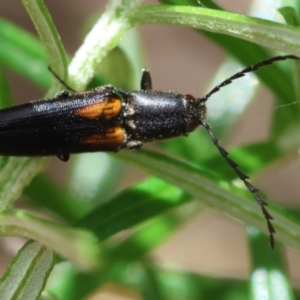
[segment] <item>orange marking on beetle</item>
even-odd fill
[[[81,117],[90,119],[97,118],[102,116],[106,119],[110,119],[115,117],[119,115],[121,111],[122,107],[122,103],[120,99],[118,98],[108,98],[101,100],[101,102],[96,102],[79,109],[75,112],[75,114]]]
[[[101,134],[95,134],[85,138],[80,141],[80,143],[84,144],[101,145],[110,145],[108,144],[115,145],[121,145],[124,143],[125,139],[125,133],[122,127],[114,127],[112,128],[107,130],[105,133]]]

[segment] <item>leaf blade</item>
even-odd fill
[[[8,300],[29,299],[37,299],[40,295],[44,288],[49,275],[54,265],[55,257],[53,251],[36,242],[28,241],[19,251],[17,255],[10,264],[8,270],[0,280],[0,293],[2,298]]]

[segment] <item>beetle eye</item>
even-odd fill
[[[195,97],[190,94],[186,94],[185,97],[186,100],[195,101],[196,100]]]

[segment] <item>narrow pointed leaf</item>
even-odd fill
[[[0,291],[1,299],[10,300],[20,300],[24,299],[29,300],[33,300],[38,298],[45,287],[49,274],[53,267],[55,258],[54,252],[37,242],[32,241],[28,241],[19,251],[17,255],[10,264],[9,268],[0,280]]]
[[[45,47],[47,52],[48,60],[49,65],[61,79],[65,80],[67,73],[67,59],[65,51],[59,35],[54,24],[50,14],[47,8],[42,0],[22,0],[23,3],[31,19],[34,24],[39,35],[41,41]]]
[[[1,236],[20,236],[33,239],[38,241],[42,244],[53,250],[65,258],[73,261],[81,268],[87,270],[98,268],[98,263],[99,249],[97,240],[94,235],[87,231],[71,228],[38,218],[24,211],[16,211],[14,212],[0,212],[0,220]]]

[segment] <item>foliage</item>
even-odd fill
[[[132,153],[123,151],[116,155],[98,154],[80,155],[73,159],[69,187],[62,188],[45,175],[38,174],[47,166],[47,158],[0,158],[0,182],[1,204],[0,223],[2,236],[20,236],[32,239],[19,252],[0,282],[0,292],[3,299],[44,299],[82,299],[108,282],[134,288],[145,299],[262,299],[258,291],[262,290],[268,299],[294,299],[283,261],[280,242],[300,251],[300,220],[276,205],[269,205],[276,229],[276,249],[272,252],[267,246],[267,239],[263,233],[268,233],[261,211],[251,196],[242,188],[235,187],[229,182],[234,179],[232,172],[225,164],[217,151],[201,156],[201,148],[212,147],[209,138],[197,132],[188,138],[181,138],[159,144],[166,154],[143,150]],[[249,65],[269,57],[271,53],[262,46],[300,56],[300,39],[297,1],[290,1],[288,8],[285,1],[280,10],[287,24],[224,11],[210,0],[199,2],[190,0],[163,1],[159,6],[140,6],[140,0],[110,0],[105,10],[86,37],[67,68],[68,58],[47,8],[41,0],[22,0],[24,5],[38,32],[39,39],[5,20],[0,20],[0,66],[11,69],[48,91],[47,96],[54,96],[61,88],[61,84],[54,80],[52,86],[48,66],[76,90],[80,91],[89,86],[106,83],[106,77],[101,73],[93,76],[103,58],[118,45],[122,36],[131,28],[144,23],[178,24],[188,26],[207,36],[244,65]],[[149,258],[148,253],[167,239],[180,227],[203,209],[203,204],[220,210],[240,219],[248,225],[249,250],[252,258],[251,275],[249,282],[224,280],[195,275],[185,272],[173,272],[155,265]],[[298,117],[300,108],[299,104],[285,107],[285,120],[275,112],[272,122],[270,139],[264,142],[245,146],[230,151],[230,156],[235,160],[243,163],[243,170],[253,176],[258,172],[296,152],[299,142],[297,135],[299,126]],[[284,69],[285,62],[257,72],[257,76],[273,93],[279,106],[293,102],[299,94],[298,76],[298,63],[293,63],[295,72]],[[140,70],[140,59],[133,60],[131,53],[140,53],[141,48],[119,46],[117,56],[108,59],[108,65],[128,69],[128,78],[122,84],[124,88],[133,88],[137,77],[136,70]],[[120,176],[115,176],[123,168],[116,159],[138,166],[153,176],[112,196]],[[60,217],[64,224],[48,221],[31,213],[20,210],[13,210],[15,200],[23,193],[35,203]],[[13,102],[8,84],[1,69],[0,80],[0,98],[2,108]],[[225,134],[241,114],[236,112],[230,114],[230,120],[218,137]],[[111,236],[129,228],[133,228],[122,241],[117,241]],[[89,194],[79,194],[82,186],[89,187]],[[252,96],[246,92],[244,96],[250,100]],[[60,255],[55,262],[54,253]],[[42,187],[43,195],[38,192]],[[251,292],[248,296],[247,285]]]

